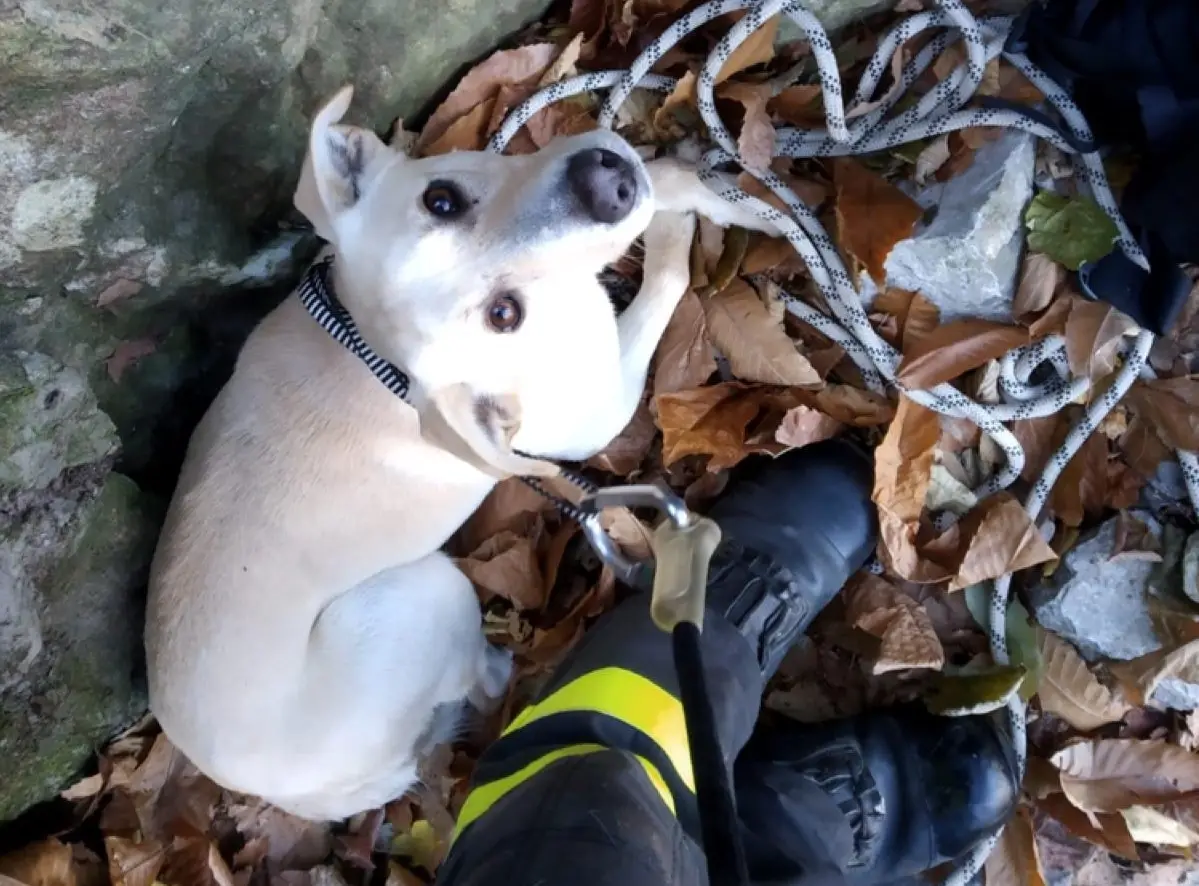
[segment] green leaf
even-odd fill
[[[1025,224],[1028,234],[1027,242],[1030,250],[1044,253],[1070,270],[1077,271],[1084,263],[1096,261],[1111,252],[1118,234],[1115,224],[1097,204],[1087,198],[1062,196],[1049,191],[1040,191],[1034,196],[1025,213]]]
[[[966,587],[963,591],[965,604],[976,622],[985,632],[989,629],[989,614],[991,587],[990,582],[981,582]]]
[[[1006,618],[1006,638],[1011,665],[1025,669],[1029,678],[1022,682],[1020,692],[1021,697],[1026,703],[1036,694],[1043,670],[1035,624],[1022,604],[1014,598],[1009,601]],[[991,583],[979,583],[963,589],[965,604],[977,623],[985,630],[989,630]]]
[[[944,716],[965,716],[988,713],[1004,707],[1012,696],[1019,691],[1028,672],[1021,666],[993,668],[979,673],[941,674],[933,690],[924,697],[924,703],[932,713]]]

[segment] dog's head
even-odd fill
[[[654,208],[650,180],[636,152],[618,136],[602,130],[557,140],[536,154],[517,156],[468,151],[414,160],[384,144],[372,131],[338,123],[349,107],[353,89],[347,86],[316,115],[295,203],[334,250],[337,293],[376,352],[406,370],[427,400],[440,411],[421,427],[450,426],[476,451],[490,439],[503,450],[519,422],[519,390],[512,389],[547,337],[577,334],[569,318],[577,298],[599,295],[598,271],[621,255],[648,224]],[[483,460],[494,467],[494,453]]]

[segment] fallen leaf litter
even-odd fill
[[[1121,857],[1150,860],[1182,854],[1199,839],[1199,723],[1144,706],[1148,690],[1164,676],[1198,674],[1199,627],[1148,659],[1117,668],[1087,664],[1066,641],[1030,624],[1025,609],[1014,601],[1005,625],[1014,667],[999,671],[986,664],[986,582],[1020,568],[1036,577],[1058,557],[1017,499],[1004,493],[965,504],[959,521],[940,526],[928,502],[945,503],[946,475],[967,490],[1000,468],[985,439],[909,399],[873,392],[842,346],[778,310],[768,282],[822,310],[828,308],[802,261],[763,235],[718,230],[696,246],[691,293],[682,301],[655,358],[647,397],[627,430],[587,466],[602,481],[666,482],[700,509],[719,492],[729,469],[751,454],[773,454],[845,432],[877,447],[875,499],[882,519],[881,574],[860,573],[817,623],[810,643],[790,655],[765,697],[766,708],[809,720],[852,714],[869,706],[920,698],[945,710],[993,709],[1015,691],[1035,700],[1025,803],[985,865],[988,884],[1043,884],[1034,812]],[[425,883],[441,860],[476,757],[593,621],[623,593],[583,548],[578,532],[517,481],[505,481],[453,541],[452,552],[479,589],[490,639],[513,649],[521,669],[502,711],[429,761],[423,790],[338,829],[303,822],[253,799],[221,790],[197,772],[147,720],[100,753],[98,770],[64,792],[65,827],[0,857],[0,879],[28,885],[348,883],[366,866],[385,866],[388,885]],[[917,388],[944,382],[975,387],[1011,347],[1059,333],[1071,371],[1104,384],[1126,359],[1122,346],[1135,325],[1112,308],[1082,299],[1070,271],[1112,248],[1110,220],[1084,198],[1041,192],[1025,212],[1029,241],[1010,325],[973,321],[944,324],[920,294],[886,290],[873,305],[869,322],[901,355],[899,378]],[[921,211],[897,185],[906,179],[949,178],[967,168],[981,139],[970,130],[926,139],[915,154],[885,149],[865,157],[789,161],[773,158],[776,124],[822,125],[820,88],[806,82],[775,89],[775,78],[806,63],[804,43],[775,44],[772,25],[745,41],[720,70],[716,95],[728,119],[742,119],[737,143],[753,171],[770,168],[822,215],[849,264],[883,283],[886,253],[919,226]],[[664,31],[686,4],[681,0],[573,0],[568,23],[543,22],[522,35],[518,47],[492,54],[465,77],[415,138],[415,154],[482,149],[512,109],[543,86],[582,71],[626,66],[647,37]],[[1068,528],[1129,507],[1171,449],[1199,450],[1198,296],[1194,295],[1177,328],[1157,345],[1159,379],[1136,382],[1114,417],[1071,458],[1038,524]],[[617,117],[617,129],[637,145],[658,148],[705,131],[694,87],[704,58],[700,47],[672,50],[656,69],[682,79],[669,97],[636,92]],[[507,150],[534,151],[555,136],[595,128],[598,102],[582,95],[537,112]],[[1033,481],[1086,405],[1081,401],[1062,414],[1018,421],[1013,428],[1029,457],[1022,478]],[[893,15],[849,28],[839,60],[843,79],[852,83],[866,61]],[[1043,98],[1017,71],[998,59],[988,66],[982,89],[1030,103]],[[628,556],[647,556],[647,527],[631,512],[613,516],[607,529]],[[134,341],[119,348],[107,367],[114,382],[154,345]],[[1147,545],[1131,528],[1121,540],[1134,553]],[[712,42],[728,29],[718,21],[700,30]],[[390,840],[388,856],[376,852],[379,833]],[[1199,622],[1197,607],[1183,611],[1183,624]],[[930,72],[946,78],[960,58]],[[636,261],[619,265],[636,279]],[[919,7],[904,0],[896,14]]]

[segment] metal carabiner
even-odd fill
[[[670,632],[681,622],[688,622],[702,629],[708,563],[722,535],[716,522],[692,513],[681,498],[669,490],[654,485],[628,485],[597,490],[584,496],[578,507],[590,515],[581,522],[585,536],[598,556],[613,568],[619,580],[633,584],[639,565],[630,561],[622,554],[600,524],[599,513],[607,507],[652,507],[667,517],[653,532],[652,545],[656,563],[654,574],[651,609],[654,620],[662,630]]]
[[[633,583],[639,565],[625,557],[601,525],[598,514],[605,509],[616,507],[650,507],[664,514],[675,528],[682,528],[690,524],[695,518],[682,499],[668,489],[648,484],[633,484],[599,489],[585,494],[578,504],[579,509],[590,515],[580,521],[585,537],[599,558],[613,569],[618,579],[626,583]]]

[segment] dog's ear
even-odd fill
[[[318,235],[328,241],[333,242],[333,221],[340,213],[353,206],[361,197],[381,163],[392,152],[372,131],[353,126],[338,124],[349,108],[354,87],[346,85],[316,115],[311,128],[308,149],[293,201],[296,208],[308,218]]]
[[[425,403],[419,407],[421,434],[426,439],[488,474],[501,479],[513,476],[553,477],[560,473],[559,467],[551,462],[520,455],[513,450],[511,443],[520,423],[520,407],[515,395],[477,394],[466,384],[455,384],[432,392]]]

